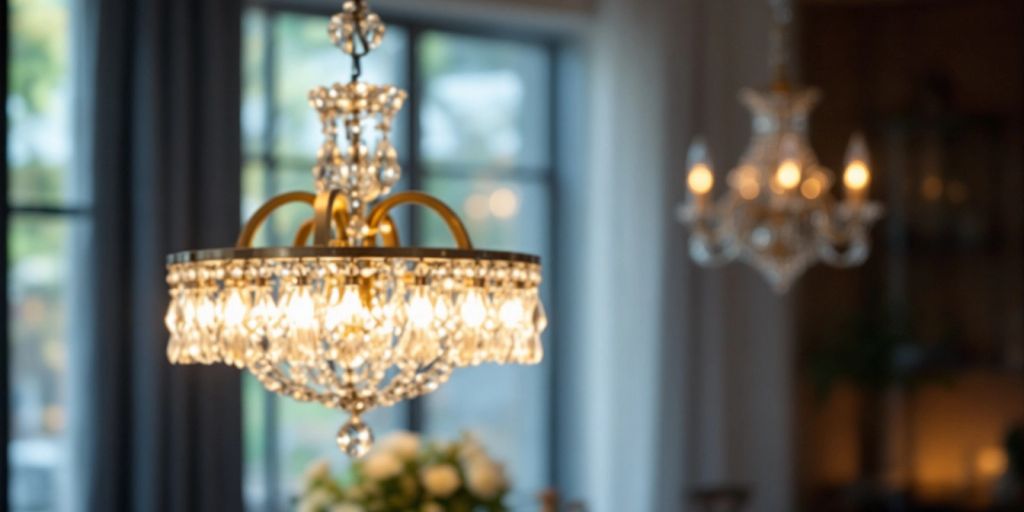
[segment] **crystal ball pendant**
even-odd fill
[[[337,434],[337,443],[341,451],[354,458],[359,458],[367,454],[373,445],[374,437],[371,429],[363,422],[359,416],[354,416],[340,428]]]

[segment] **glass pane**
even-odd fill
[[[475,247],[485,249],[523,252],[544,255],[549,245],[551,221],[550,214],[549,195],[546,182],[498,180],[484,177],[474,178],[448,178],[432,177],[424,180],[425,191],[438,197],[455,210],[465,223]],[[425,246],[438,247],[452,247],[454,242],[445,224],[430,211],[423,209],[419,214],[420,243]]]
[[[506,464],[517,494],[511,498],[513,503],[525,502],[547,484],[549,400],[549,367],[546,363],[539,366],[489,366],[456,370],[447,384],[424,398],[425,432],[432,437],[442,439],[454,438],[464,431],[478,435],[495,456]],[[430,178],[424,181],[426,190],[447,202],[462,216],[477,248],[536,253],[544,257],[548,254],[550,221],[549,196],[544,182],[521,182],[486,179],[458,179]],[[453,241],[445,226],[427,211],[418,216],[422,245],[450,247]]]
[[[308,104],[308,92],[315,87],[350,80],[351,60],[332,44],[327,34],[328,17],[294,14],[281,14],[273,17],[272,33],[274,38],[273,69],[276,90],[274,95],[276,123],[274,127],[276,137],[275,156],[286,158],[313,158],[322,139],[320,124],[315,113]],[[363,61],[363,81],[407,87],[406,70],[407,34],[399,27],[389,26],[384,43]],[[404,135],[408,114],[402,113],[394,126],[395,144],[401,153],[406,146]]]
[[[81,331],[80,307],[76,307],[81,289],[75,279],[83,248],[87,247],[85,223],[65,217],[16,215],[10,219],[9,232],[8,303],[10,319],[9,346],[11,437],[8,452],[10,471],[10,505],[13,510],[63,510],[69,506],[67,488],[70,483],[69,442],[67,438],[69,418],[68,385],[68,353],[74,334]]]
[[[424,94],[420,111],[422,132],[421,151],[428,171],[440,170],[440,166],[465,172],[486,171],[505,171],[519,168],[537,173],[548,169],[550,136],[549,57],[545,47],[540,45],[456,35],[440,32],[427,32],[420,40],[418,63],[421,71]]]
[[[73,83],[70,74],[69,38],[71,34],[70,15],[70,0],[15,0],[9,3],[11,36],[6,109],[9,128],[8,136],[9,198],[14,204],[33,204],[60,205],[68,203],[82,203],[87,197],[86,182],[73,174],[68,164],[75,139],[71,136]]]
[[[268,18],[262,9],[248,9],[243,17],[242,26],[243,33],[242,48],[242,86],[241,125],[243,141],[243,154],[251,156],[258,155],[266,151],[267,124],[271,106],[268,104],[266,79],[265,75],[267,68],[266,64],[268,44]]]

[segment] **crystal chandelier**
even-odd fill
[[[816,89],[798,87],[787,78],[786,39],[792,14],[784,0],[775,0],[774,5],[776,23],[770,60],[777,76],[768,90],[743,89],[739,97],[752,113],[752,138],[738,165],[726,177],[727,191],[717,200],[711,197],[716,180],[708,150],[700,137],[694,140],[688,153],[687,198],[679,211],[679,219],[690,228],[689,251],[695,262],[707,266],[718,265],[740,258],[759,270],[779,293],[785,293],[797,277],[818,261],[841,267],[860,265],[870,253],[870,229],[883,211],[878,203],[868,200],[867,193],[871,178],[867,146],[862,136],[854,134],[848,147],[842,180],[845,193],[840,201],[831,196],[836,174],[819,164],[807,136],[808,118],[820,95]]]
[[[226,364],[250,371],[268,390],[302,401],[313,401],[348,412],[350,419],[338,432],[337,443],[343,452],[358,457],[369,451],[374,434],[360,418],[365,412],[437,390],[456,368],[491,363],[538,364],[544,356],[540,338],[548,323],[539,296],[541,268],[538,256],[474,249],[463,223],[450,208],[434,197],[414,190],[388,195],[401,176],[396,151],[388,138],[392,122],[407,96],[397,87],[360,82],[360,59],[382,43],[386,25],[360,0],[348,0],[329,23],[328,32],[334,43],[353,59],[351,82],[313,89],[308,97],[322,124],[324,139],[313,171],[317,192],[291,192],[273,198],[259,209],[245,225],[234,247],[170,254],[166,271],[171,301],[165,318],[170,337],[166,352],[171,364]],[[391,210],[406,203],[436,211],[451,232],[458,249],[402,248]],[[278,207],[299,202],[312,206],[311,217],[298,227],[292,247],[253,248],[254,236],[261,225]]]

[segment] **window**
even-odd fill
[[[87,182],[72,168],[72,56],[70,51],[72,0],[13,0],[8,2],[10,47],[7,75],[7,188],[5,215],[7,254],[7,286],[9,401],[8,480],[9,510],[68,510],[71,479],[68,448],[69,402],[69,355],[82,328],[81,288],[72,269],[85,253],[89,227]]]
[[[410,91],[410,99],[396,123],[393,136],[403,160],[402,188],[418,188],[440,197],[461,214],[478,247],[541,254],[550,269],[553,170],[552,107],[554,44],[544,40],[506,38],[404,22],[383,14],[389,28],[384,44],[364,62],[364,81],[395,84]],[[312,87],[347,80],[350,62],[327,40],[326,25],[330,12],[303,12],[261,3],[248,9],[243,23],[244,87],[242,114],[245,163],[243,174],[243,219],[271,196],[290,190],[309,190],[312,186],[311,168],[321,137],[317,121],[305,98]],[[488,367],[459,370],[441,390],[413,402],[374,412],[368,417],[379,437],[391,429],[408,428],[445,440],[468,430],[480,436],[505,463],[518,493],[509,498],[515,503],[529,504],[533,495],[549,483],[550,361],[538,367]],[[251,378],[245,388],[246,493],[251,508],[282,506],[294,497],[305,466],[326,456],[339,471],[347,462],[331,442],[345,414],[268,394]],[[397,211],[404,242],[422,246],[451,247],[450,236],[440,221],[409,208]],[[308,213],[300,206],[272,217],[261,244],[290,244],[291,234]]]

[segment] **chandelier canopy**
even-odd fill
[[[539,295],[541,268],[538,256],[475,250],[463,223],[445,203],[422,192],[410,191],[388,195],[401,175],[396,151],[389,139],[392,120],[402,107],[407,93],[395,87],[360,82],[360,59],[382,43],[386,27],[362,0],[347,0],[327,29],[333,42],[354,60],[351,82],[313,89],[308,97],[322,124],[324,137],[313,171],[317,192],[291,192],[270,199],[245,225],[234,248],[182,252],[168,256],[167,277],[171,299],[165,320],[171,336],[166,351],[171,364],[226,364],[249,370],[269,391],[347,411],[351,418],[338,432],[337,442],[342,451],[358,458],[372,446],[373,433],[360,417],[365,412],[434,391],[448,379],[454,368],[491,363],[537,364],[543,359],[541,336],[548,322]],[[443,219],[453,236],[457,249],[403,248],[391,211],[404,203],[429,208]],[[312,216],[297,229],[292,247],[252,248],[254,236],[264,221],[277,209],[292,202],[310,205]]]
[[[679,211],[680,220],[691,228],[690,254],[697,263],[709,266],[742,259],[760,271],[778,293],[786,293],[794,280],[813,264],[820,261],[836,266],[854,266],[865,262],[870,252],[870,228],[882,213],[881,205],[866,198],[871,178],[868,149],[863,137],[855,133],[849,144],[842,181],[846,195],[839,201],[830,194],[837,177],[832,171],[820,165],[808,139],[808,117],[821,96],[816,89],[798,87],[787,79],[785,41],[791,14],[785,0],[774,0],[777,20],[771,59],[777,76],[773,85],[765,90],[743,89],[739,98],[752,112],[752,138],[738,165],[727,174],[727,191],[719,200],[712,198],[715,181],[714,169],[704,142],[699,136],[690,146],[686,181],[689,194]]]

